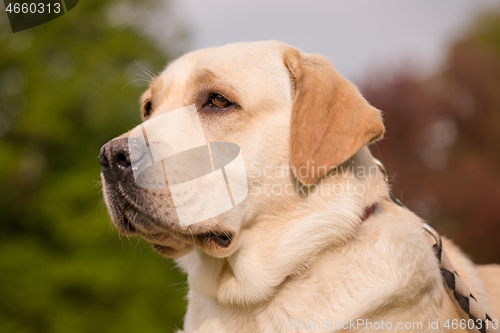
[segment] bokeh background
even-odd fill
[[[356,83],[370,102],[383,111],[387,130],[386,139],[372,146],[372,152],[384,162],[391,172],[394,193],[408,206],[457,243],[478,263],[500,262],[500,7],[497,0],[411,0],[264,1],[240,2],[226,0],[198,1],[85,0],[66,15],[35,28],[12,35],[4,8],[0,3],[0,332],[170,332],[181,327],[185,308],[186,280],[170,261],[157,255],[148,244],[136,237],[120,237],[111,225],[101,198],[97,155],[102,144],[139,123],[138,98],[147,85],[147,75],[141,67],[157,73],[171,60],[189,50],[239,41],[277,39],[311,52],[325,54],[343,75]]]

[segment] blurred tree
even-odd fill
[[[385,139],[372,148],[373,153],[384,162],[394,176],[393,188],[396,195],[400,196],[405,204],[436,226],[438,230],[449,236],[478,263],[500,262],[500,247],[497,242],[500,237],[500,151],[498,147],[500,133],[500,13],[492,12],[478,18],[465,36],[450,48],[447,64],[442,72],[429,79],[421,79],[415,70],[402,70],[384,81],[383,75],[366,80],[361,89],[369,101],[384,112],[387,133]]]
[[[133,73],[141,73],[134,61],[145,64],[152,70],[159,72],[170,56],[152,44],[140,28],[132,26],[128,20],[132,17],[136,23],[158,5],[159,1],[115,1],[85,0],[64,16],[41,26],[15,34],[10,32],[6,15],[0,15],[0,283],[0,332],[86,332],[165,332],[182,325],[182,316],[185,311],[183,278],[170,261],[163,260],[145,243],[137,239],[121,240],[111,226],[101,198],[97,155],[102,144],[139,123],[138,98],[147,84],[126,83],[140,78]]]

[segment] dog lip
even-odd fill
[[[208,231],[210,232],[203,233],[197,236],[206,242],[212,242],[222,248],[226,248],[230,246],[232,241],[233,235],[232,233],[226,232],[216,232]]]
[[[195,224],[183,227],[173,221],[158,220],[125,195],[121,189],[116,189],[115,194],[115,200],[119,200],[119,204],[115,206],[116,211],[115,216],[120,216],[119,221],[114,221],[115,225],[122,234],[129,235],[133,235],[138,234],[152,245],[155,250],[162,255],[171,258],[177,258],[187,254],[197,246],[206,253],[220,258],[225,257],[234,251],[237,243],[238,233],[230,228],[204,223]],[[125,184],[117,184],[122,187]]]
[[[184,227],[182,227],[174,221],[159,220],[142,208],[141,205],[125,195],[127,191],[128,183],[121,183],[114,185],[120,187],[114,189],[116,199],[120,202],[118,216],[122,216],[118,227],[121,232],[128,235],[139,234],[144,237],[150,236],[159,237],[165,233],[173,233],[180,237],[196,238],[200,244],[221,249],[225,249],[231,246],[235,239],[236,234],[233,230],[229,230],[219,227],[214,228],[206,224],[198,223]],[[136,218],[146,219],[148,223],[144,224],[136,221]],[[152,243],[162,243],[156,242],[152,239],[147,240]],[[150,228],[143,228],[149,224]]]

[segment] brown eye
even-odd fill
[[[143,109],[144,107],[144,117],[149,117],[151,115],[152,109],[152,105],[151,101],[146,101],[144,104]]]
[[[227,100],[226,98],[219,94],[215,94],[215,93],[209,96],[209,103],[213,106],[220,108],[226,108],[232,104],[232,103]]]

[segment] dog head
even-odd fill
[[[293,207],[308,207],[302,194],[355,154],[365,145],[381,137],[384,131],[380,111],[370,106],[353,85],[339,75],[326,58],[313,54],[305,54],[287,45],[276,42],[256,42],[227,45],[223,47],[199,50],[183,56],[172,63],[153,81],[141,98],[141,113],[144,123],[174,110],[194,104],[206,140],[210,142],[227,142],[237,144],[241,150],[248,184],[248,195],[243,201],[224,213],[197,223],[181,226],[172,194],[168,186],[164,189],[146,189],[137,185],[132,168],[129,143],[130,132],[112,140],[103,146],[99,158],[103,166],[101,175],[105,201],[114,224],[123,234],[139,234],[153,244],[154,248],[167,257],[181,257],[198,248],[211,257],[226,257],[235,252],[244,240],[243,234],[266,217],[282,215]],[[266,190],[277,193],[276,188],[291,190],[292,195],[266,195]]]

